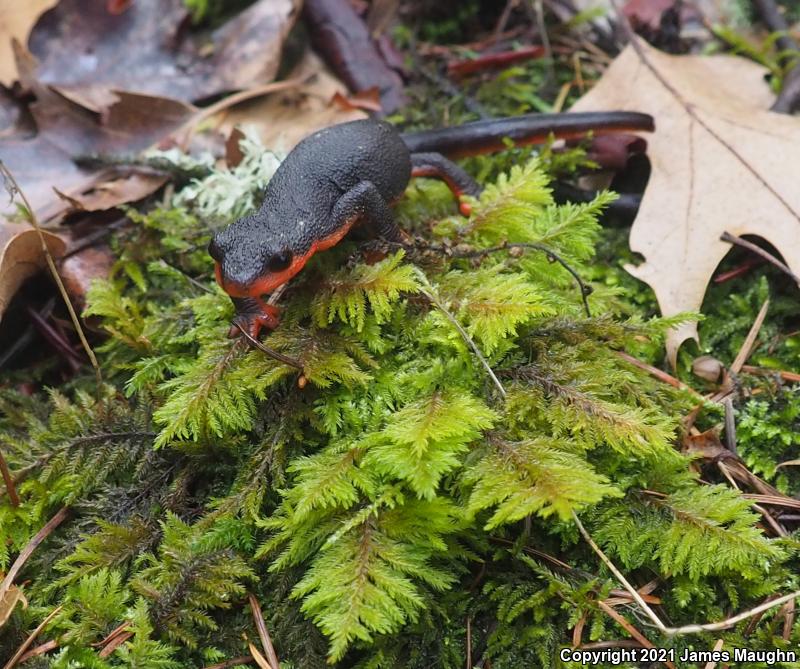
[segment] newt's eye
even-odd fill
[[[208,251],[213,260],[220,262],[222,261],[222,250],[215,237],[211,241],[208,247]]]
[[[285,250],[272,256],[269,260],[267,265],[269,272],[280,272],[288,268],[292,261],[293,257],[292,251]]]

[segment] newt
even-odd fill
[[[343,123],[319,130],[298,143],[281,164],[267,186],[260,209],[216,233],[209,245],[218,283],[232,299],[236,308],[234,323],[256,339],[262,329],[274,330],[280,323],[278,307],[264,302],[263,296],[281,287],[300,271],[314,254],[336,245],[356,225],[366,228],[371,235],[400,242],[404,235],[395,223],[391,204],[401,197],[412,177],[435,177],[443,179],[460,203],[461,214],[469,215],[469,204],[459,201],[463,195],[478,196],[482,189],[452,158],[504,150],[508,138],[518,145],[540,143],[552,135],[564,139],[615,132],[653,131],[653,117],[632,111],[565,114],[534,114],[468,123],[454,127],[404,134],[385,121],[366,119]]]

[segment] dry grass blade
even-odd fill
[[[9,500],[12,506],[18,507],[21,502],[17,493],[15,484],[1,449],[0,450],[0,473],[3,479],[6,491],[9,497]]]
[[[4,596],[16,577],[17,574],[39,545],[64,521],[67,516],[69,511],[69,507],[63,507],[46,523],[21,551],[9,570],[6,576],[0,585],[0,600]]]
[[[800,590],[779,597],[724,620],[715,623],[691,624],[678,627],[667,627],[620,571],[596,543],[583,525],[577,515],[573,512],[573,519],[584,539],[603,562],[625,588],[645,614],[662,633],[668,636],[673,636],[723,630],[732,627],[738,623],[761,614],[766,611],[781,605],[800,596]]]
[[[29,647],[49,622],[60,612],[63,607],[62,606],[58,606],[47,616],[27,638],[11,658],[4,666],[3,669],[13,669]]]
[[[261,653],[258,649],[252,642],[248,642],[248,648],[254,660],[260,669],[275,669]]]
[[[753,323],[753,324],[734,361],[731,366],[731,372],[738,374],[749,357],[754,347],[757,338],[768,311],[769,305],[769,299],[766,299]]]
[[[604,601],[598,601],[598,606],[610,617],[622,627],[645,648],[655,648],[655,645],[651,642],[637,629],[619,613]],[[668,660],[663,663],[672,669],[676,669],[674,664]]]
[[[724,644],[724,640],[721,638],[717,640],[713,649],[714,652],[720,652]],[[705,665],[705,669],[714,669],[718,666],[716,661],[710,661]]]
[[[253,664],[254,660],[252,656],[242,656],[230,659],[223,662],[212,665],[208,665],[202,669],[229,669],[230,667]]]
[[[800,509],[800,501],[786,496],[778,495],[752,494],[744,494],[743,497],[747,499],[753,500],[761,504],[766,504],[796,509]]]
[[[275,669],[279,669],[280,663],[276,653],[264,619],[262,611],[258,601],[254,595],[250,593],[248,595],[249,601],[260,639],[270,665]]]

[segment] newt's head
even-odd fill
[[[307,259],[304,255],[297,255],[287,246],[266,240],[259,231],[252,218],[246,217],[237,221],[214,235],[208,249],[211,256],[216,261],[216,278],[222,289],[232,297],[256,297],[272,291],[285,283],[303,267]]]

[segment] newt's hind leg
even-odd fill
[[[476,197],[481,193],[482,189],[476,181],[465,171],[460,167],[440,154],[431,152],[432,153],[415,153],[411,155],[412,171],[412,177],[434,177],[442,179],[447,185],[459,201],[459,209],[464,216],[469,216],[471,209],[470,205],[460,201],[461,195],[468,195]]]

